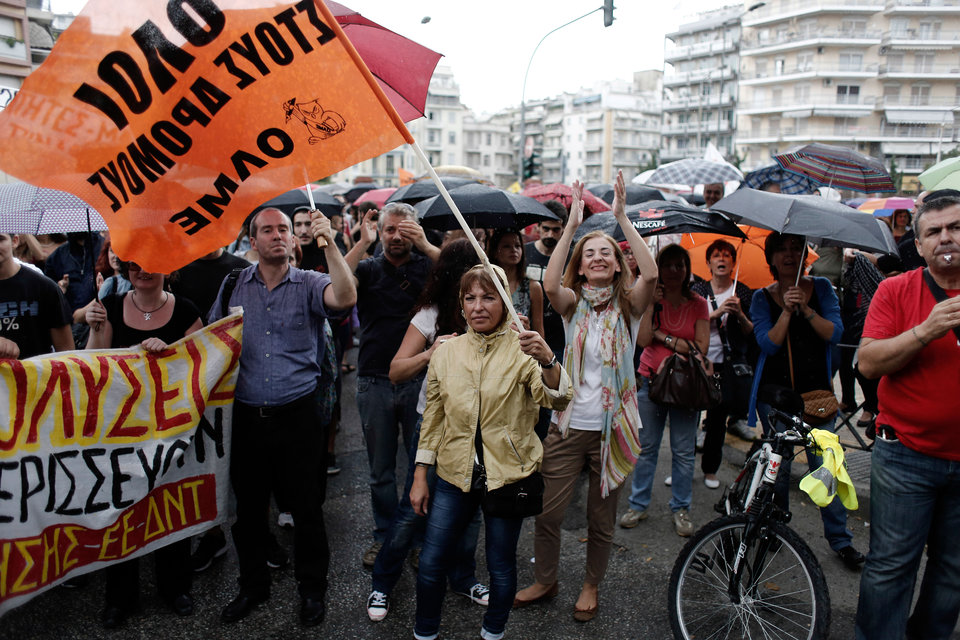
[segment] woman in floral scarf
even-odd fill
[[[567,341],[563,363],[573,382],[575,397],[567,409],[556,414],[558,423],[552,425],[545,441],[542,471],[545,484],[543,512],[536,520],[535,555],[535,583],[517,593],[514,607],[524,606],[554,597],[558,592],[557,574],[560,552],[560,526],[585,462],[589,465],[587,571],[573,614],[576,621],[586,622],[596,615],[598,604],[598,586],[606,570],[616,519],[617,500],[621,486],[640,453],[639,438],[640,421],[637,404],[633,356],[639,320],[652,299],[658,271],[649,249],[625,215],[625,186],[622,174],[617,174],[613,211],[636,258],[641,274],[637,284],[618,245],[611,237],[598,230],[585,235],[574,248],[568,267],[563,271],[573,236],[583,218],[582,183],[575,181],[570,215],[562,236],[549,261],[543,283],[548,299],[564,320]]]

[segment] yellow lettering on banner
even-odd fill
[[[9,560],[11,544],[7,542],[2,545],[2,555],[0,555],[0,597],[6,597],[7,593],[8,574],[9,564]]]
[[[180,524],[185,525],[187,521],[183,501],[183,496],[182,487],[177,485],[177,498],[173,497],[169,489],[164,488],[163,493],[163,497],[167,526],[172,529],[174,526],[171,517],[170,508],[172,504],[180,517]]]
[[[136,545],[132,546],[128,546],[127,542],[128,536],[131,532],[135,531],[136,527],[129,524],[130,517],[134,514],[134,510],[129,510],[122,516],[123,528],[123,533],[121,539],[121,549],[120,556],[125,557],[138,548]]]
[[[147,512],[145,520],[144,542],[148,541],[154,537],[162,535],[167,532],[154,495],[149,495],[148,502]],[[156,530],[151,527],[152,523],[156,525]]]
[[[60,528],[58,527],[53,529],[52,544],[50,542],[50,536],[46,535],[43,536],[44,547],[42,572],[41,577],[41,583],[45,584],[50,580],[49,573],[51,555],[54,559],[53,576],[54,579],[61,574],[60,567],[59,543]]]
[[[199,521],[201,517],[200,508],[200,502],[197,489],[204,484],[204,480],[200,479],[184,483],[180,485],[189,490],[192,495],[193,499],[194,512],[196,521]]]
[[[36,565],[28,549],[32,547],[40,546],[40,540],[35,539],[30,540],[16,541],[15,544],[24,561],[24,567],[11,589],[11,594],[29,591],[37,587],[37,582],[23,583],[32,568]]]
[[[100,550],[99,559],[102,560],[115,559],[119,556],[113,555],[107,555],[107,550],[111,543],[116,542],[116,538],[111,538],[111,533],[116,532],[119,528],[121,523],[118,521],[104,530]]]
[[[78,541],[73,532],[83,527],[75,526],[67,526],[63,528],[64,535],[69,539],[70,543],[64,553],[63,562],[63,571],[66,572],[80,561],[76,558],[71,559],[70,556],[73,551],[78,545]]]

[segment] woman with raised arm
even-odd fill
[[[585,622],[594,618],[598,609],[598,587],[607,567],[616,520],[617,500],[624,479],[629,475],[640,452],[639,438],[640,420],[638,412],[633,357],[638,325],[652,298],[658,270],[652,254],[625,214],[625,186],[622,173],[617,174],[613,211],[640,268],[640,278],[636,282],[618,245],[609,235],[599,231],[588,233],[575,246],[568,266],[563,269],[575,233],[583,218],[582,183],[574,182],[570,214],[564,232],[552,254],[543,280],[548,299],[564,320],[566,339],[564,365],[574,385],[573,402],[559,414],[544,442],[543,472],[545,487],[543,513],[536,520],[535,555],[535,583],[517,593],[514,607],[525,606],[557,596],[560,547],[560,526],[583,466],[589,464],[587,570],[573,613],[574,620]]]
[[[172,343],[202,328],[201,314],[194,304],[185,298],[177,297],[165,290],[167,275],[145,272],[136,263],[120,261],[120,274],[133,285],[128,293],[107,295],[102,301],[94,301],[86,310],[86,319],[92,330],[85,349],[126,348],[140,346],[152,353],[163,351]],[[158,593],[170,609],[180,617],[193,614],[193,600],[190,593],[192,571],[190,565],[190,537],[161,548],[154,552]],[[105,608],[100,618],[104,628],[116,628],[123,624],[127,616],[137,610],[139,597],[139,559],[133,559],[106,567]]]

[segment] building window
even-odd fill
[[[427,115],[429,121],[430,120],[434,120],[434,113],[433,111],[429,111]]]
[[[837,104],[859,104],[859,99],[860,87],[857,85],[837,85],[836,100]]]
[[[930,86],[925,84],[916,84],[911,87],[911,105],[916,106],[930,105]]]
[[[456,113],[457,112],[452,111],[448,112],[448,123],[451,124],[455,124],[456,122]]]
[[[795,102],[802,103],[809,102],[811,85],[807,83],[799,84],[794,86],[794,98]]]
[[[908,34],[909,22],[909,18],[901,17],[890,18],[890,25],[891,35],[894,37],[904,37]]]
[[[839,117],[834,118],[834,135],[849,135],[855,133],[856,131],[857,118]]]
[[[801,52],[797,54],[797,71],[801,72],[810,71],[813,69],[813,60],[814,56],[813,52],[806,51],[808,52]]]
[[[484,154],[483,157],[483,166],[485,167],[489,167],[490,165],[490,155],[488,154]]]
[[[428,132],[428,144],[436,144],[438,136],[437,135],[437,131],[431,128]]]
[[[932,73],[934,68],[935,53],[916,53],[914,56],[914,73]]]
[[[863,55],[859,52],[841,52],[839,55],[839,69],[842,71],[859,71],[862,69]]]
[[[393,174],[395,170],[395,159],[393,155],[388,155],[385,157],[385,161],[386,167],[385,172],[388,174]]]
[[[892,53],[886,55],[886,67],[888,72],[899,72],[903,71],[904,57],[903,53]]]
[[[451,131],[449,132],[448,133],[448,140],[449,144],[456,144],[456,133],[452,131]]]
[[[883,88],[883,101],[885,105],[896,105],[900,103],[900,92],[901,88],[899,84],[885,84]]]
[[[866,35],[866,27],[867,23],[866,19],[849,18],[845,18],[841,20],[840,30],[842,35],[849,36],[857,36],[862,37]]]

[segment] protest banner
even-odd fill
[[[46,62],[26,79],[20,92],[0,114],[0,168],[27,182],[74,193],[100,212],[111,230],[112,248],[121,258],[138,262],[146,271],[167,273],[234,240],[243,220],[257,205],[303,182],[304,168],[314,180],[412,141],[402,121],[322,0],[143,0],[91,0],[58,41]]]
[[[146,353],[142,348],[67,352],[23,360],[0,359],[0,615],[68,578],[144,554],[207,529],[225,518],[229,476],[230,424],[241,344],[242,316],[238,313],[188,336],[159,353]]]

